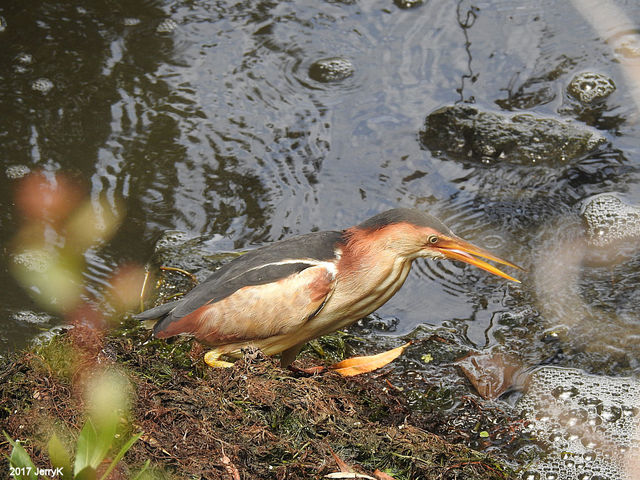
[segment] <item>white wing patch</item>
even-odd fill
[[[337,273],[337,268],[335,262],[325,261],[320,261],[306,258],[308,259],[289,259],[276,262],[267,263],[250,269],[247,271],[253,271],[272,266],[288,265],[295,264],[306,264],[310,266],[308,267],[320,266],[324,267],[334,278]]]

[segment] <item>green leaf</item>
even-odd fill
[[[488,438],[489,436],[489,432],[485,431],[480,431],[479,434],[480,437],[483,438]]]
[[[429,363],[434,360],[433,359],[432,355],[429,353],[428,353],[421,356],[421,360],[425,363]]]
[[[88,419],[85,424],[77,439],[76,446],[76,453],[74,465],[74,473],[76,478],[85,468],[91,466],[92,453],[97,443],[97,433],[92,422]]]
[[[122,447],[105,472],[101,478],[101,480],[106,480],[108,476],[111,472],[124,456],[131,447],[142,435],[142,433],[138,433],[140,434],[135,435],[128,440]]]
[[[102,423],[97,430],[97,444],[94,451],[91,465],[97,469],[99,466],[107,456],[112,448],[116,436],[116,432],[118,424],[118,417],[116,415],[112,415],[109,421]]]
[[[50,439],[48,445],[48,452],[52,467],[57,468],[62,468],[62,474],[60,478],[71,478],[72,473],[70,456],[65,447],[55,433],[54,433]]]
[[[4,435],[13,447],[12,453],[9,459],[10,466],[15,468],[24,469],[24,474],[15,475],[13,478],[17,480],[37,480],[36,468],[29,455],[19,443],[20,442],[15,441],[3,430]]]
[[[115,436],[117,424],[117,417],[113,416],[113,421],[103,423],[99,429],[96,429],[91,419],[87,420],[77,440],[76,453],[74,468],[76,475],[87,467],[92,467],[93,471],[97,469],[106,457],[111,449]]]

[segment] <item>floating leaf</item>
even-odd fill
[[[402,354],[407,347],[411,344],[411,341],[401,346],[376,355],[356,357],[346,359],[331,366],[330,369],[335,371],[343,376],[352,376],[373,371],[386,365]]]
[[[494,399],[498,397],[514,384],[518,384],[521,380],[522,372],[522,366],[518,360],[500,352],[488,353],[473,352],[455,362],[462,370],[465,375],[473,385],[481,396],[486,399]]]

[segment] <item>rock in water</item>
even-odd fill
[[[497,113],[480,111],[475,107],[467,105],[444,106],[426,117],[424,130],[420,132],[421,143],[437,157],[448,157],[459,160],[473,160],[485,163],[493,163],[497,161],[522,164],[539,164],[552,165],[563,164],[579,158],[591,152],[607,140],[597,130],[577,124],[531,114],[506,115]]]
[[[353,64],[347,59],[339,57],[332,57],[318,60],[311,65],[309,69],[309,77],[319,82],[326,83],[343,80],[353,75],[354,71]]]
[[[567,88],[567,92],[582,103],[587,104],[604,99],[617,89],[612,79],[604,75],[590,72],[583,72],[574,76]]]

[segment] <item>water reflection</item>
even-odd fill
[[[382,0],[377,2],[320,2],[313,4],[261,2],[132,2],[67,4],[39,1],[28,9],[14,5],[0,9],[3,20],[0,95],[3,175],[0,180],[2,243],[17,230],[17,214],[10,208],[15,180],[22,170],[64,171],[87,182],[95,206],[102,197],[106,208],[117,211],[119,198],[126,204],[126,219],[113,241],[102,249],[87,249],[87,296],[98,297],[112,270],[123,261],[147,261],[156,237],[170,229],[221,240],[216,245],[239,248],[317,229],[345,228],[392,206],[418,206],[443,218],[456,232],[532,269],[542,240],[559,219],[575,214],[576,206],[585,196],[638,183],[636,125],[627,121],[632,111],[615,61],[569,4],[496,2],[479,6],[460,1],[457,11],[435,1],[402,9]],[[398,319],[394,334],[410,333],[417,325],[454,325],[462,343],[482,349],[513,342],[535,363],[548,348],[530,340],[544,332],[546,316],[537,311],[535,288],[508,286],[454,263],[422,262],[401,291],[379,314]],[[599,129],[611,145],[562,165],[483,165],[472,159],[437,158],[419,145],[418,133],[428,113],[461,100],[475,100],[479,109],[535,110],[535,115],[576,119]],[[599,109],[577,110],[567,103],[566,86],[576,73],[589,70],[605,73],[619,87]],[[308,75],[317,60],[339,57],[353,65],[353,74],[337,81],[319,82]],[[2,302],[10,312],[38,309],[11,283]],[[15,319],[7,330],[19,328]]]

